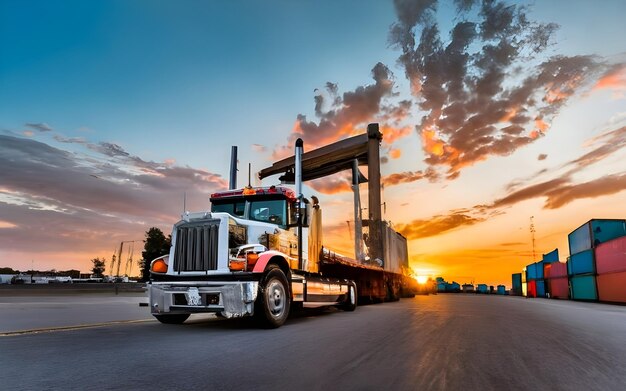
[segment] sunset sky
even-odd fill
[[[537,258],[558,247],[563,262],[568,254],[567,234],[591,218],[626,218],[626,8],[624,0],[508,2],[450,1],[178,1],[154,0],[60,1],[0,0],[0,267],[89,271],[93,257],[110,258],[121,241],[140,240],[153,225],[168,233],[182,212],[185,193],[187,210],[206,210],[209,193],[227,188],[231,145],[239,146],[239,187],[247,184],[248,162],[254,173],[292,152],[295,138],[303,138],[306,151],[365,131],[368,123],[379,122],[384,136],[381,148],[386,219],[409,240],[410,264],[418,273],[463,282],[511,285],[511,275],[533,261],[530,225],[533,215]],[[340,252],[351,254],[352,198],[346,174],[307,183],[305,195],[318,195],[324,211],[325,243]],[[253,184],[277,184],[277,176]],[[134,259],[140,259],[141,243],[136,244]]]

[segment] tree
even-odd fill
[[[146,236],[144,250],[142,253],[142,260],[140,261],[140,265],[143,281],[147,281],[149,278],[149,270],[151,261],[165,254],[169,253],[171,240],[171,236],[166,237],[160,229],[152,226],[146,233]]]
[[[93,263],[92,272],[93,276],[97,278],[102,278],[104,274],[105,270],[105,260],[103,257],[102,259],[98,258],[95,258],[90,261]]]

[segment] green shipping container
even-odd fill
[[[571,299],[576,300],[580,300],[597,301],[598,299],[596,285],[596,277],[592,275],[588,275],[586,276],[575,276],[570,278]]]

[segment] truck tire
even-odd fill
[[[185,320],[189,318],[190,314],[168,314],[166,315],[154,315],[155,318],[160,322],[164,324],[182,324]]]
[[[268,270],[259,285],[259,292],[258,297],[255,303],[255,317],[261,326],[267,328],[277,328],[284,324],[289,315],[290,307],[290,299],[288,283],[283,271],[275,265],[270,265]]]
[[[350,282],[348,288],[348,293],[346,297],[346,301],[340,306],[341,309],[345,311],[353,311],[356,309],[357,305],[357,296],[358,298],[356,285],[354,282]]]

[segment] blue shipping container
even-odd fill
[[[575,300],[596,300],[598,299],[596,287],[596,278],[592,274],[587,276],[575,276],[570,279],[571,298]]]
[[[626,236],[626,220],[607,220],[593,219],[579,227],[568,235],[568,239],[570,254],[575,254],[595,247],[599,244],[618,237]]]
[[[546,297],[545,284],[545,282],[542,278],[542,280],[536,280],[536,297]]]
[[[558,248],[554,250],[553,251],[543,255],[543,263],[552,263],[559,262],[559,257]]]
[[[595,273],[595,267],[594,250],[590,249],[570,256],[568,263],[568,276],[584,274]]]
[[[497,288],[497,294],[500,295],[505,295],[506,293],[506,287],[503,285],[498,285]],[[520,287],[521,289],[521,284]]]
[[[535,263],[528,265],[526,268],[526,280],[528,281],[537,279],[536,264]]]
[[[537,262],[536,264],[535,262],[536,278],[539,279],[544,279],[544,271],[543,262]]]

